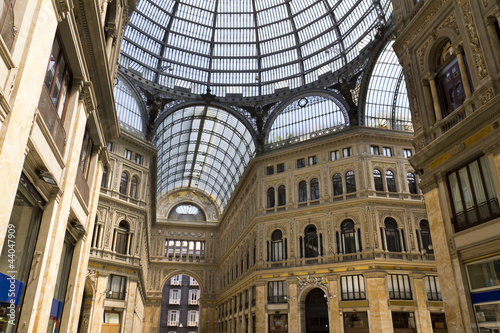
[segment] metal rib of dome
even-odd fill
[[[202,94],[210,88],[212,93],[220,97],[235,95],[250,97],[271,95],[282,89],[294,89],[318,80],[324,74],[337,72],[357,57],[360,52],[374,37],[380,25],[384,25],[392,14],[391,0],[189,0],[141,0],[133,14],[125,32],[121,52],[120,65],[147,80],[174,90]]]

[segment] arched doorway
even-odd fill
[[[323,290],[317,288],[310,291],[307,295],[305,300],[306,320],[306,333],[329,333],[328,308],[326,295]]]

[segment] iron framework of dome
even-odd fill
[[[118,116],[123,128],[153,143],[158,150],[157,181],[158,201],[178,190],[194,191],[208,198],[222,213],[252,157],[261,152],[293,144],[357,126],[413,131],[402,69],[392,49],[391,32],[394,27],[391,0],[206,0],[141,0],[125,31],[115,92]]]
[[[392,7],[390,0],[233,0],[142,0],[138,4],[125,32],[121,52],[120,65],[138,77],[178,93],[204,94],[209,87],[211,93],[219,97],[234,96],[251,97],[271,95],[284,90],[291,90],[316,82],[321,77],[345,71],[347,66],[357,61],[364,48],[372,42],[382,27],[391,21]]]

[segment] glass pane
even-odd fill
[[[50,57],[46,75],[45,80],[45,85],[48,91],[50,92],[51,87],[53,79],[55,75],[56,65],[57,59],[59,58],[60,48],[57,39],[54,42],[52,52]]]

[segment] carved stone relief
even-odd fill
[[[327,281],[325,277],[312,277],[308,275],[304,278],[298,277],[297,280],[298,289],[300,290],[310,286],[325,286],[327,285]]]
[[[481,80],[487,76],[487,71],[485,61],[480,43],[480,41],[475,24],[473,20],[471,7],[469,1],[465,1],[462,5],[462,9],[463,19],[467,32],[467,36],[469,41],[472,55],[475,63],[478,76]]]

